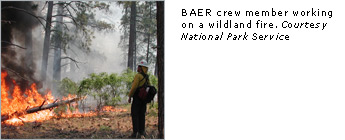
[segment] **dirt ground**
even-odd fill
[[[132,132],[132,125],[130,113],[130,106],[129,105],[120,107],[128,110],[124,112],[101,112],[98,116],[75,118],[54,118],[46,121],[40,122],[34,122],[26,123],[21,126],[10,126],[2,124],[1,127],[1,138],[6,139],[129,139]],[[158,133],[158,113],[157,109],[148,107],[146,118],[146,139],[157,139]]]

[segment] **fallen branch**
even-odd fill
[[[68,104],[72,102],[75,102],[83,99],[86,97],[79,97],[81,98],[76,98],[68,100],[64,100],[59,102],[49,104],[41,106],[42,107],[35,107],[27,110],[26,112],[28,113],[32,113],[47,109],[53,108],[61,105]]]
[[[86,96],[83,97],[75,98],[69,100],[65,100],[57,102],[56,101],[52,103],[44,105],[43,105],[45,101],[39,106],[37,107],[30,108],[21,113],[14,113],[10,115],[9,114],[3,115],[1,115],[1,122],[12,118],[11,116],[15,116],[18,117],[22,116],[26,114],[34,113],[42,110],[51,109],[58,106],[71,103],[72,102],[76,102],[80,100],[82,100],[86,98]]]

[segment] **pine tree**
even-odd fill
[[[164,139],[164,1],[157,1],[157,46],[157,52],[158,72],[158,124],[159,138],[160,138]]]

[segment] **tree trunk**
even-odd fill
[[[147,57],[146,55],[147,59],[146,57],[147,63],[149,63],[149,50],[150,42],[151,28],[151,24],[149,24],[147,28],[148,28],[147,33],[148,38],[147,41]],[[151,13],[152,9],[151,8],[151,1],[149,4],[149,14],[150,20],[152,18]]]
[[[129,58],[128,58],[129,54],[129,42],[127,42],[129,39],[129,37],[128,24],[124,24],[123,26],[124,26],[123,30],[124,30],[123,36],[123,40],[120,40],[120,44],[122,42],[124,43],[122,43],[125,48],[128,48],[128,54],[126,56],[127,60],[128,60],[127,65],[128,69],[129,67]],[[124,16],[127,17],[128,17],[128,12],[129,14],[128,9],[129,7],[128,6],[124,7],[125,9],[125,11]]]
[[[131,6],[130,23],[130,32],[129,41],[128,58],[128,68],[131,68],[129,69],[134,70],[134,57],[133,59],[134,55],[134,51],[136,42],[136,13],[137,15],[136,10],[136,2],[134,1],[131,2]]]
[[[164,139],[164,1],[157,1],[157,48],[157,53],[158,73],[158,124],[159,138]]]
[[[61,81],[61,50],[62,46],[61,45],[63,32],[62,25],[63,20],[63,16],[57,16],[56,19],[56,33],[55,40],[54,55],[53,72],[53,81],[54,79],[53,89],[56,90],[57,88],[58,82]],[[58,8],[57,15],[63,15],[63,5],[61,1],[60,1],[58,5]]]
[[[25,69],[26,67],[27,71],[31,71],[33,68],[33,52],[32,43],[33,45],[32,40],[32,29],[30,28],[25,34],[25,45],[27,49],[26,50],[26,59],[25,57],[26,64]]]
[[[150,37],[150,33],[148,33],[147,36],[148,36],[147,45],[147,51],[146,60],[148,64],[149,62],[149,51]]]
[[[155,64],[155,68],[154,75],[157,76],[158,76],[158,60]],[[157,57],[156,58],[157,60]]]
[[[52,14],[53,5],[53,1],[49,1],[48,4],[48,9],[46,23],[45,35],[44,42],[43,54],[42,58],[41,73],[41,81],[45,81],[46,80],[46,76],[47,66],[48,58],[50,43],[51,24]]]
[[[137,60],[137,46],[136,46],[136,43],[134,44],[133,54],[135,55],[133,56],[133,71],[137,71],[137,67],[136,67],[136,60]],[[135,41],[136,42],[136,41]]]

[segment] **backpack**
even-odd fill
[[[149,76],[143,73],[141,73],[143,76],[144,77],[139,83],[143,80],[145,79],[146,80],[144,84],[140,87],[137,89],[139,90],[138,92],[139,100],[140,98],[143,102],[147,103],[150,103],[154,98],[155,94],[156,96],[157,91],[155,87],[150,85],[148,85],[148,80],[150,80],[146,77]]]

